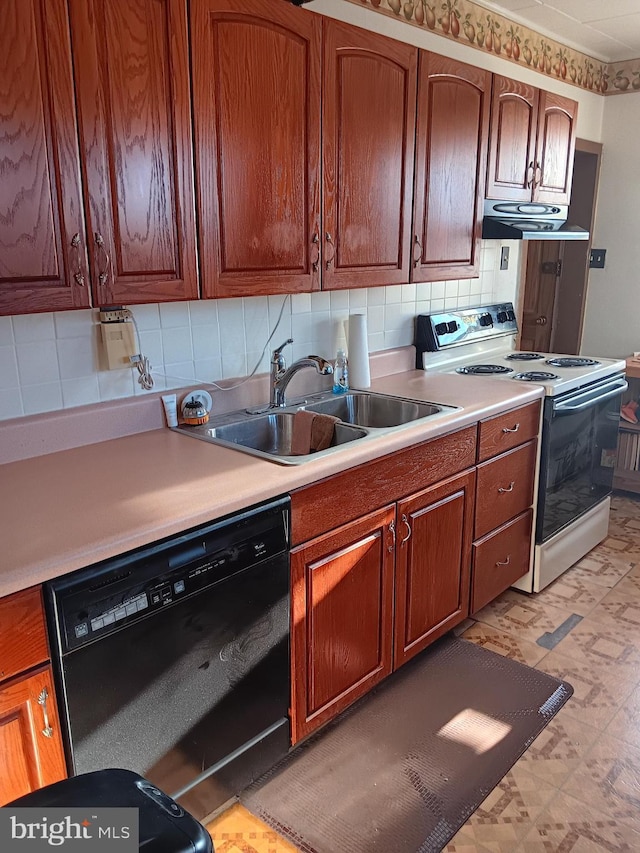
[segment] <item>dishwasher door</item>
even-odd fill
[[[206,814],[238,792],[285,754],[289,745],[289,561],[286,549],[274,554],[278,541],[289,542],[286,530],[282,537],[248,523],[237,533],[231,520],[205,538],[200,531],[159,555],[162,572],[158,573],[158,555],[135,554],[124,582],[122,566],[106,567],[93,582],[87,570],[62,592],[52,583],[51,595],[57,623],[58,668],[73,772],[77,774],[110,767],[129,769],[139,773],[182,802],[195,816]],[[91,641],[77,640],[78,625],[96,625],[96,613],[118,613],[118,605],[130,614]],[[197,783],[201,783],[197,803],[184,797]],[[212,584],[202,579],[215,570]],[[247,553],[262,556],[247,561]]]

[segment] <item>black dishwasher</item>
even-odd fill
[[[289,746],[289,498],[281,498],[71,574],[45,585],[52,648],[70,765],[74,774],[115,767],[136,771],[181,802],[195,817],[203,817],[235,794],[285,754]]]

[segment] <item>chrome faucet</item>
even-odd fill
[[[333,373],[333,367],[331,363],[319,356],[311,355],[297,360],[287,369],[285,360],[282,351],[286,345],[293,343],[293,339],[290,338],[272,352],[270,376],[271,380],[270,409],[287,406],[285,392],[290,381],[297,372],[306,367],[313,367],[320,375],[329,375]]]

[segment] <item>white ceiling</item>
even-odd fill
[[[584,53],[605,62],[616,62],[640,57],[640,0],[475,0],[481,5]]]

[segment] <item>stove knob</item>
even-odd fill
[[[510,321],[514,321],[516,318],[515,312],[512,310],[508,310],[507,315],[507,319]]]
[[[507,321],[508,317],[507,312],[503,311],[497,313],[497,319],[498,323],[504,323]]]
[[[493,325],[493,320],[491,314],[487,313],[480,315],[479,322],[480,326],[485,327]]]
[[[439,323],[435,325],[435,333],[438,335],[443,335],[447,333],[448,328],[448,324],[443,322],[444,323]]]
[[[455,333],[458,330],[459,326],[457,322],[455,321],[451,321],[447,323],[447,332],[451,334],[451,333]]]

